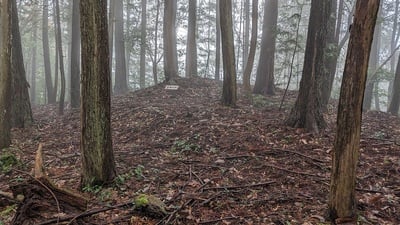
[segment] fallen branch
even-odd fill
[[[212,220],[204,221],[199,222],[199,224],[215,224],[222,221],[227,220],[231,220],[244,219],[256,217],[257,216],[232,216],[230,217],[226,217]]]
[[[84,212],[80,214],[72,215],[64,217],[60,217],[59,219],[56,218],[48,220],[36,225],[46,225],[54,223],[58,221],[58,222],[62,222],[69,221],[68,225],[69,224],[72,224],[72,222],[78,219],[79,219],[97,214],[103,212],[107,211],[121,208],[126,207],[131,207],[135,204],[131,202],[127,203],[123,203],[113,206],[107,206],[102,208],[92,209]]]
[[[244,185],[232,186],[228,186],[214,187],[204,188],[205,191],[210,190],[223,190],[238,189],[254,187],[270,185],[271,184],[276,183],[276,181],[268,181],[270,182],[266,182],[254,184]]]

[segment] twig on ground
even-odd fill
[[[214,187],[204,188],[205,192],[207,190],[221,190],[238,189],[247,188],[261,186],[269,185],[277,182],[275,181],[270,181],[261,183],[253,184],[244,185],[232,186],[228,186]]]

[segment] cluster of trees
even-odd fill
[[[199,25],[215,20],[215,49],[214,78],[219,80],[219,60],[221,47],[223,63],[223,86],[222,103],[231,106],[236,104],[237,95],[236,90],[237,80],[241,80],[247,92],[273,95],[278,84],[276,75],[280,68],[276,68],[277,60],[284,62],[289,59],[287,78],[283,78],[289,88],[293,70],[299,73],[294,61],[302,61],[301,78],[298,97],[286,120],[287,125],[304,128],[312,132],[317,132],[325,126],[323,114],[330,98],[342,49],[346,40],[350,39],[345,59],[340,96],[336,138],[334,148],[331,189],[329,208],[332,219],[354,217],[355,170],[358,157],[362,107],[369,109],[374,98],[376,110],[380,108],[379,91],[386,63],[389,62],[393,73],[399,35],[397,19],[399,1],[359,0],[354,4],[345,0],[311,0],[306,41],[302,46],[300,40],[302,12],[307,2],[300,4],[296,1],[299,11],[293,15],[295,34],[285,33],[279,19],[279,4],[294,4],[289,0],[278,4],[278,0],[264,0],[262,31],[258,32],[258,0],[251,0],[252,15],[250,19],[250,1],[221,0],[214,2],[190,0],[187,8],[186,52],[179,51],[178,44],[181,33],[177,25],[179,1],[156,1],[152,6],[155,20],[151,29],[147,23],[148,7],[146,0],[140,0],[140,19],[134,20],[135,1],[126,1],[126,11],[122,0],[111,0],[108,8],[106,0],[67,1],[61,8],[59,0],[36,2],[26,1],[1,0],[1,30],[0,111],[0,148],[10,145],[10,126],[22,127],[32,121],[30,101],[36,102],[37,92],[37,79],[44,79],[45,88],[41,92],[47,103],[56,103],[58,98],[59,114],[63,113],[68,80],[70,88],[68,93],[72,107],[81,107],[82,186],[111,182],[115,176],[115,165],[113,156],[110,123],[110,93],[120,94],[129,90],[133,42],[140,43],[138,87],[144,88],[151,77],[154,84],[158,82],[158,63],[163,59],[164,81],[171,82],[180,74],[179,59],[184,54],[185,62],[184,72],[187,77],[200,75],[199,64],[201,53],[206,52],[205,74],[210,72],[211,26],[207,26],[208,32],[207,47],[203,49],[205,43],[198,43]],[[37,24],[31,25],[32,38],[26,48],[30,48],[31,100],[28,94],[29,85],[26,77],[17,6],[21,8],[20,13],[35,22],[35,16],[41,11],[43,57],[42,61],[44,77],[37,77]],[[382,34],[387,25],[379,21],[375,27],[377,16],[394,4],[389,58],[380,64],[382,39],[388,36]],[[390,86],[393,92],[389,106],[389,112],[397,114],[399,106],[400,70],[398,66],[394,80]],[[251,86],[253,66],[256,54],[258,33],[262,33],[253,91]],[[49,41],[49,20],[50,4],[52,8],[54,39],[53,47]],[[61,17],[70,17],[70,37],[66,37]],[[160,46],[158,32],[161,14],[162,18],[162,55],[158,50]],[[153,68],[151,76],[145,72],[149,57]],[[239,21],[234,15],[238,1],[241,6]],[[64,48],[68,54],[67,74],[64,67]],[[140,32],[130,35],[132,27],[138,25]],[[297,58],[304,47],[304,60]],[[70,13],[61,14],[61,9],[69,9]],[[211,9],[215,9],[215,17],[211,16]],[[284,35],[296,38],[290,41]],[[344,23],[343,15],[350,18]],[[70,45],[62,44],[70,39]],[[252,22],[250,39],[250,21]],[[243,36],[243,41],[237,41]]]

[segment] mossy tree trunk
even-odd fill
[[[11,142],[11,125],[10,121],[11,115],[11,84],[12,80],[10,70],[11,72],[11,21],[10,17],[11,13],[11,2],[14,0],[1,0],[0,15],[1,32],[0,33],[0,41],[1,45],[0,60],[1,65],[0,70],[0,149],[4,148],[9,146]]]
[[[107,0],[86,0],[80,1],[81,29],[81,47],[82,45],[81,60],[82,73],[81,80],[82,85],[81,98],[81,138],[82,166],[83,164],[81,183],[82,187],[89,185],[99,184],[111,182],[115,176],[115,165],[112,144],[110,117],[110,76],[108,38],[107,21]]]
[[[221,36],[222,46],[223,64],[224,76],[223,85],[222,104],[229,106],[235,106],[237,101],[236,78],[235,60],[234,45],[233,33],[232,10],[232,0],[220,0],[220,14]]]
[[[359,148],[362,112],[362,107],[368,67],[369,58],[378,9],[380,0],[358,0],[353,23],[351,30],[350,38],[343,77],[338,109],[336,134],[333,151],[332,167],[329,202],[329,211],[331,218],[335,223],[339,221],[354,221],[354,225],[357,219],[356,208],[355,188],[356,174],[356,169],[359,156]]]

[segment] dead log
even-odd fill
[[[42,220],[47,220],[51,218],[59,218],[61,215],[75,213],[80,213],[86,210],[88,200],[81,195],[65,188],[61,188],[54,184],[48,176],[46,175],[43,163],[43,158],[42,145],[40,144],[36,153],[34,172],[34,176],[28,174],[31,178],[24,182],[11,187],[14,196],[23,195],[24,197],[22,201],[19,205],[12,224],[16,225],[35,224]]]

